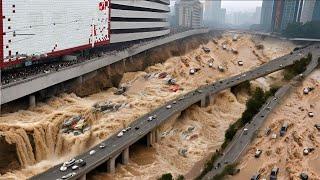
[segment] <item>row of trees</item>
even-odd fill
[[[297,22],[289,24],[288,25],[287,27],[282,33],[284,36],[293,38],[297,37],[296,38],[302,37],[305,38],[312,38],[319,39],[320,37],[320,21],[312,21],[304,24]]]

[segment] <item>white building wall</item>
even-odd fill
[[[170,1],[166,0],[161,0],[161,2],[155,2],[143,0],[112,0],[111,11],[111,43],[116,43],[137,40],[162,36],[170,33],[170,26],[168,21],[169,13],[169,5]],[[124,8],[118,6],[120,6],[126,7]]]

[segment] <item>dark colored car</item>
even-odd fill
[[[300,175],[300,179],[303,180],[308,180],[308,175],[305,173],[301,173]]]
[[[270,180],[277,180],[277,177],[279,172],[279,168],[275,167],[271,170],[270,176]]]
[[[280,131],[280,136],[284,136],[286,132],[288,127],[287,123],[284,123],[281,128]]]
[[[250,180],[259,180],[261,175],[259,173],[257,174],[252,176]]]

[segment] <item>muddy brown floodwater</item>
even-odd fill
[[[123,128],[140,116],[154,109],[168,101],[198,87],[212,82],[216,80],[248,70],[272,59],[288,53],[296,46],[290,42],[284,42],[279,40],[267,38],[263,40],[246,35],[241,35],[238,41],[232,41],[232,35],[225,34],[215,43],[211,40],[203,46],[210,48],[211,52],[207,54],[200,47],[180,57],[172,57],[164,62],[149,67],[143,72],[135,72],[125,73],[121,83],[126,85],[128,89],[125,96],[114,94],[116,88],[111,88],[84,98],[80,98],[73,94],[62,94],[38,105],[34,108],[13,113],[1,115],[0,124],[0,134],[8,144],[15,144],[20,168],[14,168],[17,162],[10,163],[7,167],[2,169],[0,179],[25,179],[43,171],[80,153],[97,144],[117,131]],[[225,131],[230,124],[240,117],[245,107],[245,102],[248,95],[240,93],[237,97],[228,90],[216,94],[212,104],[206,108],[200,108],[196,105],[192,106],[180,116],[173,117],[160,127],[162,135],[161,141],[152,148],[148,149],[136,145],[131,152],[131,159],[128,165],[117,168],[115,174],[95,173],[89,178],[98,179],[154,179],[164,173],[169,172],[176,176],[182,174],[189,178],[195,177],[199,172],[205,159],[220,146],[223,141]],[[82,115],[91,128],[84,133],[77,136],[70,134],[62,133],[60,128],[64,120],[77,115]],[[94,110],[93,105],[102,101],[108,101],[122,105],[117,111],[107,112],[98,112]],[[180,89],[174,93],[170,88],[174,88],[158,77],[161,72],[166,72],[170,77],[175,78]],[[238,54],[233,53],[229,50],[222,50],[222,44],[227,44],[227,49],[234,48],[238,50]],[[199,68],[200,70],[193,75],[189,75],[190,68]],[[181,149],[186,150],[185,157],[178,154]],[[225,67],[225,72],[219,72],[218,66]],[[262,44],[265,48],[257,49],[256,44]],[[238,65],[239,60],[244,62],[243,66]],[[209,67],[208,63],[212,61],[213,67]]]
[[[320,136],[319,132],[314,125],[320,123],[320,90],[319,86],[320,80],[320,70],[316,70],[304,80],[302,84],[297,87],[288,95],[268,118],[250,147],[239,163],[240,173],[233,177],[229,177],[230,180],[245,179],[249,179],[255,174],[259,172],[264,178],[268,178],[272,168],[275,167],[279,167],[280,171],[279,176],[280,179],[300,179],[299,175],[303,172],[307,173],[312,180],[320,179],[320,149]],[[280,137],[279,134],[280,129],[283,123],[288,123],[288,129],[284,137]],[[277,139],[271,139],[271,135],[267,136],[265,134],[265,129],[271,128],[271,134],[277,134]],[[254,154],[257,148],[263,151],[260,158],[254,158]],[[303,94],[303,88],[308,87],[315,88],[307,95]],[[316,149],[307,155],[303,155],[304,148],[314,148]],[[315,117],[309,117],[308,112],[313,112]]]

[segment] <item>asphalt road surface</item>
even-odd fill
[[[266,102],[261,108],[259,112],[255,115],[250,124],[246,124],[243,128],[239,130],[233,140],[226,149],[223,154],[214,164],[213,168],[210,172],[205,175],[204,180],[208,180],[213,179],[214,176],[222,172],[225,167],[229,164],[235,163],[246,148],[250,143],[252,139],[257,131],[263,124],[269,114],[271,114],[273,109],[277,106],[282,98],[287,94],[288,94],[292,87],[296,84],[299,79],[301,79],[299,75],[298,75],[288,84],[280,88],[275,94],[275,96],[270,97]],[[318,64],[318,60],[319,56],[318,53],[314,53],[313,59],[307,67],[303,74],[304,78],[308,75],[316,68]],[[248,129],[247,133],[243,133],[245,128]]]
[[[157,109],[152,112],[141,117],[131,124],[130,123],[131,130],[127,132],[121,137],[116,137],[117,133],[102,142],[107,146],[101,150],[98,145],[90,149],[86,152],[75,157],[75,159],[82,159],[86,162],[86,166],[80,168],[74,171],[69,168],[64,172],[59,171],[61,164],[55,166],[46,171],[31,178],[35,180],[51,180],[60,178],[65,175],[75,171],[76,175],[69,179],[76,179],[89,172],[112,157],[119,154],[125,149],[140,139],[177,112],[181,112],[193,104],[200,101],[204,97],[209,94],[213,94],[241,83],[247,80],[250,80],[258,78],[279,70],[294,63],[294,61],[299,59],[307,55],[307,53],[319,51],[319,45],[313,45],[284,56],[271,61],[251,70],[226,79],[218,81],[212,84],[202,87],[183,96],[183,99],[178,98],[169,102],[165,105]],[[157,115],[156,119],[150,122],[147,120],[150,115]],[[89,156],[89,151],[93,150],[97,150],[95,154]],[[166,108],[168,104],[172,105],[171,109]],[[173,105],[173,101],[177,101],[177,103]],[[135,130],[136,125],[140,129]]]

